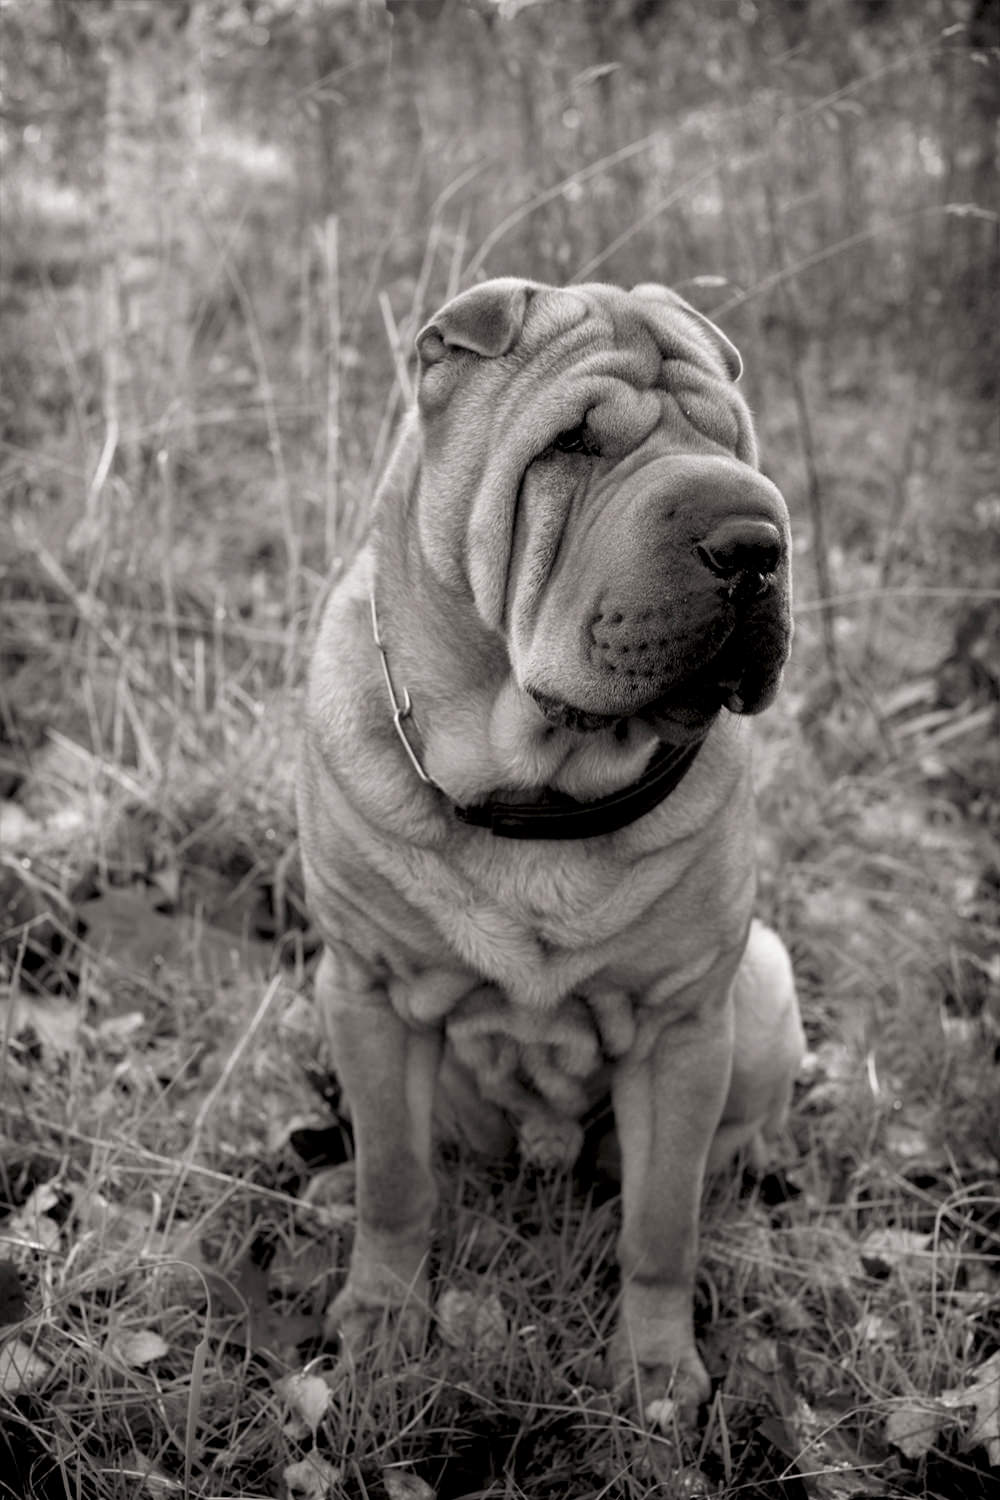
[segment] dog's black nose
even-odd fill
[[[783,547],[781,535],[776,526],[764,520],[739,517],[732,517],[719,523],[695,548],[698,557],[709,570],[720,578],[729,579],[739,574],[751,572],[764,577],[774,573],[781,563]]]

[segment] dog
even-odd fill
[[[325,604],[308,678],[297,813],[308,899],[324,942],[315,988],[334,1065],[350,1110],[356,1143],[357,1230],[346,1282],[328,1312],[328,1325],[355,1354],[377,1342],[391,1318],[405,1347],[420,1348],[428,1320],[427,1259],[436,1200],[431,1148],[442,1135],[484,1152],[519,1148],[542,1165],[570,1164],[581,1143],[580,1118],[610,1096],[621,1157],[620,1314],[609,1352],[612,1375],[689,1420],[711,1388],[695,1343],[691,1302],[704,1174],[781,1127],[804,1045],[790,961],[778,936],[752,918],[756,879],[748,717],[768,707],[778,690],[791,639],[788,511],[779,490],[759,472],[751,415],[736,388],[741,356],[720,329],[664,286],[579,285],[564,289],[502,277],[453,297],[418,334],[419,390],[376,497],[369,536]]]

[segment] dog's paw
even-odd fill
[[[577,1120],[543,1112],[527,1116],[519,1123],[518,1130],[520,1152],[525,1162],[542,1169],[571,1169],[575,1163],[582,1147],[584,1135],[582,1127]]]
[[[632,1349],[623,1350],[621,1338],[613,1342],[610,1362],[614,1386],[623,1396],[632,1394],[647,1425],[669,1434],[677,1427],[688,1430],[696,1425],[700,1407],[708,1400],[711,1393],[711,1382],[704,1364],[693,1347],[671,1362],[636,1361]]]
[[[399,1299],[355,1286],[350,1279],[327,1309],[324,1321],[324,1337],[332,1343],[338,1336],[342,1353],[357,1362],[388,1350],[399,1350],[406,1358],[418,1355],[423,1349],[429,1320],[425,1285],[416,1285],[408,1289],[405,1298]]]
[[[696,1353],[690,1364],[671,1367],[643,1367],[639,1372],[642,1414],[648,1426],[669,1435],[677,1427],[690,1429],[697,1423],[699,1410],[708,1399],[711,1392],[710,1378]]]

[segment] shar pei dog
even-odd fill
[[[588,1111],[610,1098],[621,1161],[620,1314],[609,1352],[612,1375],[690,1420],[710,1388],[694,1339],[692,1305],[700,1199],[705,1173],[781,1125],[804,1044],[790,965],[780,939],[751,917],[756,883],[748,716],[767,708],[777,692],[790,641],[788,513],[779,490],[759,472],[750,414],[736,387],[741,358],[721,330],[661,285],[552,287],[507,277],[483,283],[449,301],[418,335],[419,394],[379,489],[368,539],[332,591],[317,636],[307,692],[298,815],[308,897],[325,945],[315,983],[327,1039],[352,1119],[356,1148],[357,1228],[348,1274],[327,1321],[355,1354],[384,1338],[388,1319],[407,1348],[422,1340],[428,1319],[427,1260],[437,1197],[431,1147],[442,1136],[490,1153],[514,1147],[539,1163],[572,1163]]]

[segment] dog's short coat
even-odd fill
[[[349,1273],[329,1320],[354,1350],[369,1344],[389,1315],[411,1343],[422,1338],[427,1315],[426,1261],[436,1196],[430,1156],[435,1128],[489,1151],[519,1145],[539,1162],[572,1160],[583,1113],[610,1094],[622,1157],[621,1314],[610,1357],[618,1378],[640,1377],[644,1402],[670,1392],[687,1414],[708,1394],[708,1377],[694,1345],[691,1310],[700,1193],[706,1169],[782,1122],[803,1045],[791,968],[778,937],[750,919],[755,886],[748,716],[766,707],[777,690],[790,639],[788,520],[781,494],[758,471],[750,414],[735,387],[740,357],[721,331],[664,288],[588,285],[562,290],[508,278],[482,284],[450,301],[419,335],[420,391],[378,495],[370,537],[329,598],[316,645],[308,691],[298,816],[309,898],[326,946],[316,985],[334,1063],[351,1110],[356,1141],[358,1224]]]

